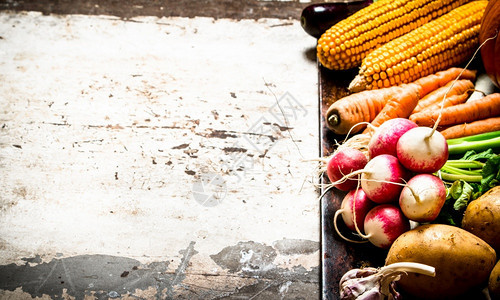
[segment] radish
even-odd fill
[[[418,126],[416,123],[405,118],[395,118],[389,120],[385,122],[379,127],[375,131],[369,142],[368,147],[368,152],[370,159],[381,154],[389,154],[397,157],[397,143],[400,137],[409,130]]]
[[[392,202],[397,200],[404,184],[405,179],[408,177],[408,171],[401,165],[396,157],[388,154],[381,154],[371,159],[362,170],[361,181],[361,187],[370,199],[374,202],[379,204]]]
[[[334,224],[336,224],[336,220],[340,214],[345,224],[350,230],[354,231],[364,231],[364,221],[366,214],[376,205],[366,195],[366,193],[361,189],[355,189],[348,192],[343,199],[341,204],[341,208],[337,210],[334,216]],[[356,220],[356,224],[354,224],[354,220]],[[358,230],[356,228],[357,225]]]
[[[366,235],[362,236],[368,239],[371,243],[377,247],[386,249],[390,247],[395,240],[403,233],[410,230],[410,222],[396,205],[388,204],[382,204],[376,206],[371,210],[367,214],[364,221],[364,228]]]
[[[430,222],[435,220],[439,214],[446,200],[446,188],[443,181],[439,178],[431,174],[418,174],[411,178],[403,189],[399,199],[399,205],[404,214],[409,219],[418,222]]]
[[[420,173],[434,173],[441,169],[448,159],[448,145],[446,140],[442,134],[429,127],[417,127],[409,130],[400,137],[397,143],[397,157],[402,165],[409,170]]]
[[[329,159],[327,166],[327,174],[329,179],[337,189],[344,191],[348,191],[353,189],[357,186],[358,180],[353,178],[349,178],[344,175],[346,175],[363,168],[367,164],[368,160],[366,156],[359,150],[347,147],[340,147]]]

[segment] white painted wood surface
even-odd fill
[[[282,239],[299,239],[319,241],[320,219],[318,195],[314,185],[314,163],[306,160],[318,157],[317,78],[316,65],[306,54],[316,41],[304,33],[297,21],[272,19],[235,21],[226,19],[141,18],[125,21],[110,16],[46,16],[36,13],[2,13],[0,17],[0,264],[19,263],[21,258],[40,255],[44,262],[56,257],[86,254],[106,254],[130,257],[146,262],[165,260],[179,263],[180,251],[194,242],[193,268],[204,271],[223,272],[207,258],[225,247],[246,240],[270,245]],[[225,190],[216,206],[202,205],[196,201],[192,188],[208,175],[218,175]],[[279,256],[275,263],[282,267],[297,265],[316,268],[319,263],[319,249],[312,255]]]

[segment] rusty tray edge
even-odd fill
[[[333,226],[333,216],[335,212],[339,207],[345,193],[332,189],[321,198],[321,277],[322,299],[329,300],[340,299],[339,290],[339,281],[344,273],[353,268],[364,266],[379,266],[383,265],[386,252],[368,244],[350,244],[338,237]],[[328,108],[330,103],[346,95],[349,82],[354,78],[355,74],[351,71],[331,71],[324,68],[317,62],[318,73],[319,115],[320,157],[326,157],[335,151],[335,141],[341,141],[344,137],[335,135],[327,129],[324,118],[324,114]],[[329,181],[325,174],[320,179],[321,186],[320,191],[321,194],[325,193],[324,184]]]

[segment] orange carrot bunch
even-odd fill
[[[387,120],[395,118],[407,118],[420,126],[433,127],[440,117],[438,130],[448,139],[461,137],[498,130],[500,129],[500,93],[486,95],[479,99],[471,100],[470,96],[475,90],[476,71],[458,68],[451,68],[419,79],[411,83],[392,87],[354,93],[338,100],[330,106],[325,117],[328,127],[337,134],[353,134],[364,130],[363,133],[368,134]]]
[[[325,116],[327,127],[337,134],[342,135],[350,133],[357,133],[365,128],[365,132],[369,131],[371,127],[378,127],[387,120],[394,118],[408,118],[417,106],[417,105],[424,97],[445,86],[455,79],[458,78],[463,80],[474,81],[476,77],[476,71],[458,68],[451,68],[419,79],[411,83],[375,90],[368,90],[351,94],[332,103]],[[457,90],[460,89],[464,90],[469,89],[472,85],[463,84],[459,84]],[[366,123],[370,123],[372,126],[367,128]]]

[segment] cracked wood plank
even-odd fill
[[[1,288],[5,297],[15,294],[26,295],[73,297],[80,291],[87,297],[107,295],[113,291],[122,297],[165,297],[183,295],[193,298],[269,297],[293,293],[301,296],[300,286],[307,286],[308,293],[318,288],[319,252],[294,253],[298,249],[309,249],[310,242],[275,243],[282,240],[319,242],[319,205],[315,184],[315,164],[306,159],[318,157],[316,65],[309,52],[315,41],[304,34],[297,21],[275,19],[239,20],[204,18],[144,17],[127,20],[112,16],[47,15],[31,12],[5,12],[0,12],[0,80],[0,176],[0,267],[39,266],[41,279],[10,281]],[[104,263],[100,256],[111,257],[120,267],[111,278],[126,281],[126,292],[115,291],[92,277],[96,272],[76,276],[72,271],[74,264]],[[161,283],[137,276],[134,266],[151,266],[168,279]],[[259,245],[270,245],[276,254],[273,261],[256,260]],[[239,252],[223,259],[216,257],[223,249],[238,244],[247,246],[245,255]],[[216,188],[209,183],[217,183],[223,190],[207,190],[200,194],[196,188]],[[53,278],[55,270],[70,279]],[[233,278],[233,283],[224,286],[226,278]],[[52,263],[53,271],[44,267]],[[238,270],[233,277],[230,268]],[[220,267],[232,263],[232,268]]]

